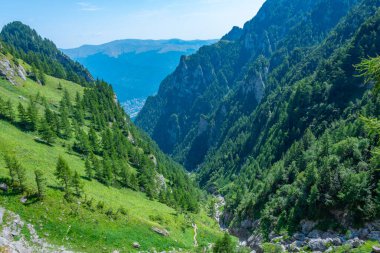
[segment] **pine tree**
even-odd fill
[[[5,102],[0,96],[0,118],[5,117]]]
[[[42,69],[38,70],[37,77],[40,82],[42,85],[46,85],[46,78],[42,70],[40,70]]]
[[[18,112],[19,122],[21,127],[24,128],[27,126],[28,122],[28,116],[26,111],[24,107],[20,102],[18,105]]]
[[[84,123],[84,119],[85,115],[84,110],[83,103],[80,95],[78,91],[76,94],[75,101],[75,106],[74,115],[75,119],[79,124],[83,124]]]
[[[61,101],[61,106],[62,106],[66,107],[70,112],[72,108],[72,104],[71,100],[70,95],[67,89],[64,89],[64,93]]]
[[[16,181],[16,173],[14,169],[14,162],[11,156],[7,155],[5,155],[4,158],[6,164],[6,168],[8,169],[10,177],[11,177],[11,184],[13,185]]]
[[[92,166],[91,163],[91,159],[90,157],[94,155],[91,152],[89,156],[87,156],[85,163],[85,167],[86,177],[90,180],[92,179],[94,175],[94,171]]]
[[[70,197],[71,193],[72,177],[72,173],[66,161],[60,156],[58,159],[58,161],[56,167],[55,175],[58,180],[63,188],[65,193],[65,197],[68,198]]]
[[[8,169],[11,177],[12,183],[13,184],[18,186],[21,191],[25,191],[26,174],[25,170],[22,166],[14,156],[5,156],[6,166]]]
[[[66,139],[70,139],[72,135],[72,130],[71,123],[70,123],[68,110],[64,107],[61,106],[60,117],[60,127],[62,131],[62,137]]]
[[[236,250],[230,237],[227,232],[226,232],[222,238],[216,242],[213,248],[213,252],[216,253],[232,253],[236,252]]]
[[[84,154],[88,154],[91,150],[87,134],[80,128],[77,130],[76,139],[73,148],[78,152]]]
[[[27,110],[28,122],[28,126],[31,131],[33,131],[37,130],[38,118],[38,110],[35,102],[31,99],[30,98],[29,104]]]
[[[76,170],[72,179],[72,185],[74,189],[75,193],[79,198],[83,192],[83,187],[84,187],[80,177],[77,171]]]
[[[91,127],[88,134],[89,144],[93,152],[98,154],[100,153],[99,142],[99,138],[95,130]]]
[[[15,114],[12,103],[10,100],[8,100],[5,105],[5,116],[9,121],[14,122],[15,120]]]
[[[55,137],[56,137],[54,132],[51,128],[49,124],[46,120],[47,119],[41,119],[39,130],[39,132],[41,136],[41,138],[49,144],[50,144],[54,143]]]
[[[46,185],[47,187],[46,181],[47,181],[43,174],[44,173],[40,170],[35,170],[35,179],[37,187],[37,194],[39,199],[44,199],[46,195]]]

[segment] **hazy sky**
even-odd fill
[[[83,44],[99,44],[118,39],[136,38],[141,39],[167,39],[171,38],[190,39],[216,39],[221,37],[235,25],[240,27],[254,16],[265,0],[101,0],[11,0],[0,0],[1,6],[0,27],[12,21],[19,20],[29,25],[43,36],[52,40],[61,48],[77,47]]]

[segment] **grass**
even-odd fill
[[[64,200],[63,193],[56,189],[57,181],[53,175],[58,157],[63,156],[72,170],[78,171],[80,175],[84,176],[84,162],[81,157],[67,152],[66,141],[60,140],[52,147],[36,142],[34,134],[23,132],[11,124],[0,120],[0,177],[5,178],[9,176],[2,158],[4,154],[14,154],[25,168],[27,172],[27,186],[32,191],[36,190],[33,172],[37,169],[42,170],[47,178],[49,187],[46,199],[35,203],[31,202],[24,204],[20,202],[21,195],[0,194],[0,205],[18,214],[26,221],[34,225],[39,235],[56,245],[63,245],[69,249],[90,252],[109,252],[116,249],[122,252],[133,252],[132,242],[138,242],[141,246],[140,250],[152,251],[154,249],[161,251],[181,248],[187,251],[194,251],[192,221],[198,225],[198,244],[205,245],[214,242],[221,234],[216,223],[203,212],[196,214],[184,214],[156,201],[149,200],[143,193],[130,190],[107,187],[94,180],[90,181],[84,180],[85,184],[84,190],[87,199],[93,199],[94,207],[100,201],[104,202],[106,210],[111,208],[115,211],[121,207],[127,209],[128,215],[120,215],[116,221],[104,215],[104,211],[85,209],[83,203],[69,203]],[[0,97],[10,99],[15,106],[18,102],[26,103],[28,96],[38,94],[45,97],[50,105],[57,106],[64,92],[58,89],[58,83],[68,90],[72,98],[78,92],[83,92],[83,88],[73,83],[47,76],[47,86],[42,86],[29,79],[20,86],[15,86],[4,80],[0,80]],[[157,234],[151,230],[152,226],[168,229],[170,236],[166,237]]]

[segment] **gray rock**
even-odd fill
[[[169,236],[169,232],[165,229],[161,229],[156,227],[152,227],[151,229],[158,234],[159,234],[166,237]]]
[[[376,253],[380,253],[380,247],[376,246],[373,246],[372,248],[372,252]]]
[[[358,248],[360,246],[365,242],[361,240],[360,239],[356,237],[353,239],[348,240],[345,244],[351,245],[349,246],[353,248]]]
[[[305,239],[305,235],[302,233],[295,233],[292,237],[294,240],[299,241],[304,241]]]
[[[368,228],[372,231],[380,231],[380,220],[375,220],[377,221],[374,221],[370,223],[367,224],[367,228]]]
[[[313,239],[316,239],[321,237],[321,231],[317,230],[313,230],[306,236]]]
[[[322,252],[326,250],[327,248],[324,241],[321,239],[311,239],[308,243],[308,247],[313,251],[322,251]]]
[[[27,202],[27,198],[25,196],[21,198],[20,201],[22,203],[26,203]]]
[[[271,240],[272,244],[273,243],[283,242],[283,236],[276,236],[278,237],[273,237]]]
[[[289,245],[288,250],[291,252],[299,252],[300,250],[300,248],[297,244],[297,242],[293,242],[293,243]]]
[[[342,245],[342,241],[339,237],[335,237],[334,239],[333,237],[331,242],[334,246],[338,246]]]
[[[8,187],[7,184],[3,183],[1,183],[0,186],[0,190],[4,191],[8,191]]]
[[[256,244],[254,245],[250,245],[251,249],[252,249],[257,253],[264,253],[264,251],[261,246],[262,245]]]
[[[359,230],[359,235],[357,236],[361,239],[366,239],[370,233],[369,229],[368,228],[364,228]]]
[[[134,248],[140,248],[140,244],[138,242],[134,242],[133,245]]]
[[[24,68],[20,65],[19,65],[17,69],[18,76],[23,80],[26,81],[26,72]]]
[[[369,233],[367,237],[367,238],[371,240],[375,240],[380,241],[380,231],[373,231]]]
[[[321,233],[321,237],[322,239],[333,238],[338,236],[338,234],[330,231],[325,232]]]

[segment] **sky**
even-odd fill
[[[54,41],[59,48],[71,48],[80,46],[84,44],[100,44],[120,39],[167,39],[176,38],[188,40],[193,39],[219,39],[234,26],[242,27],[245,22],[253,18],[265,0],[87,0],[0,0],[1,5],[0,28],[12,21],[21,21],[35,29],[39,34]]]

